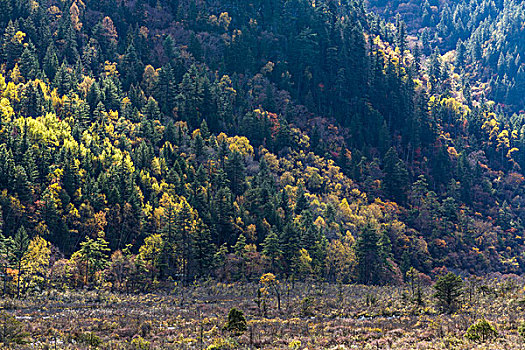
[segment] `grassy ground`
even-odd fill
[[[422,305],[412,300],[412,293],[409,287],[376,287],[318,284],[280,284],[281,308],[279,311],[275,294],[258,296],[256,284],[219,284],[212,282],[158,294],[130,295],[117,294],[105,291],[49,291],[20,300],[0,299],[4,312],[0,316],[0,335],[15,341],[25,340],[26,344],[4,345],[0,348],[65,349],[297,349],[523,349],[523,343],[517,330],[524,318],[525,294],[522,278],[467,283],[461,310],[451,315],[440,314],[435,306],[430,286],[422,290]],[[472,342],[464,337],[467,328],[479,318],[485,318],[497,328],[498,337],[482,343]],[[248,329],[242,335],[234,336],[224,329],[228,312],[233,307],[243,311],[247,320]]]

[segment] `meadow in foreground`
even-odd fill
[[[152,294],[124,295],[102,290],[92,291],[49,291],[22,300],[14,299],[1,299],[3,309],[0,315],[0,332],[5,343],[2,348],[25,349],[307,349],[522,349],[524,340],[520,334],[525,298],[524,279],[514,276],[499,277],[488,280],[471,279],[464,283],[455,312],[449,313],[436,305],[435,287],[372,287],[356,285],[281,282],[276,284],[264,280],[260,283],[224,284],[209,281],[182,288],[175,284],[171,290]]]

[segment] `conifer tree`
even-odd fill
[[[230,188],[233,194],[237,195],[241,195],[244,191],[245,187],[245,176],[244,161],[240,153],[236,151],[233,151],[228,158],[225,165],[225,168]]]
[[[59,64],[56,48],[52,42],[46,49],[46,53],[43,60],[43,69],[47,76],[50,81],[54,80]]]
[[[297,189],[296,194],[296,199],[295,212],[296,214],[300,214],[309,207],[308,200],[307,201],[305,194],[304,188],[302,184],[300,184]]]
[[[73,78],[70,72],[70,68],[63,62],[57,71],[55,75],[54,81],[54,85],[57,89],[57,91],[60,95],[64,95],[68,93],[72,90],[73,86]]]
[[[272,232],[264,239],[262,253],[270,259],[270,265],[273,271],[279,271],[280,267],[280,261],[282,257],[283,253],[280,242],[279,238],[276,233]]]
[[[182,81],[179,86],[180,93],[177,97],[178,107],[182,118],[188,122],[193,128],[198,127],[201,121],[204,104],[204,86],[206,79],[199,74],[197,67],[194,63],[183,77]]]
[[[197,225],[193,239],[193,245],[192,250],[194,257],[196,268],[195,273],[199,276],[209,276],[211,271],[210,270],[213,264],[213,255],[216,250],[216,246],[212,243],[211,233],[208,227],[200,219],[197,223]]]
[[[108,242],[104,238],[100,237],[94,239],[86,236],[84,242],[80,243],[80,249],[72,255],[72,260],[78,259],[85,265],[83,273],[84,273],[84,284],[89,284],[90,278],[91,280],[96,272],[102,270],[106,265],[108,261],[108,257],[107,255],[110,250],[108,247]]]
[[[439,278],[434,287],[435,291],[434,296],[437,300],[440,306],[445,312],[450,313],[455,311],[459,306],[460,308],[459,300],[463,292],[462,290],[463,284],[462,278],[458,276],[451,272]]]
[[[383,189],[388,196],[401,203],[406,202],[406,192],[409,182],[409,177],[407,169],[403,162],[399,157],[396,150],[392,147],[387,152],[383,160],[383,168],[385,173],[385,177],[383,181]]]
[[[360,283],[367,284],[376,284],[381,283],[383,271],[385,264],[381,256],[380,238],[376,228],[370,223],[367,223],[362,229],[358,237],[355,250],[357,267],[356,266],[358,280]]]
[[[25,47],[21,54],[19,66],[20,68],[20,72],[26,80],[31,80],[36,78],[40,70],[40,66],[36,54],[34,45],[30,41]]]
[[[7,24],[11,17],[12,11],[12,9],[11,0],[0,0],[0,24],[3,28]]]
[[[13,257],[14,263],[17,269],[17,297],[20,297],[21,287],[21,279],[24,272],[22,269],[22,262],[23,258],[27,251],[29,247],[30,240],[26,230],[25,230],[24,226],[20,226],[13,238]]]

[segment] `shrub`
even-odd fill
[[[14,343],[19,344],[23,344],[27,341],[25,339],[29,334],[23,330],[23,326],[22,322],[18,321],[15,317],[4,311],[0,313],[0,342],[4,344],[9,344]]]
[[[101,345],[102,344],[102,340],[95,334],[91,332],[80,332],[82,333],[77,333],[74,337],[74,339],[77,343],[82,344],[88,345],[95,348]]]
[[[243,312],[233,307],[228,314],[228,320],[224,328],[229,331],[234,335],[240,335],[247,330],[247,322],[244,316]]]
[[[234,343],[229,340],[226,340],[222,338],[219,338],[214,340],[212,344],[205,349],[208,350],[227,350],[234,349],[236,348]]]
[[[142,350],[149,350],[151,347],[150,342],[145,340],[145,339],[140,336],[136,336],[138,337],[134,337],[131,341],[131,345],[133,349]]]
[[[150,321],[144,321],[140,326],[140,335],[143,337],[147,337],[148,334],[152,331],[153,327],[152,322]]]
[[[301,341],[299,340],[292,340],[289,344],[288,348],[292,350],[296,350],[300,349],[301,345]]]
[[[309,297],[306,297],[302,299],[301,303],[301,307],[300,314],[304,317],[313,316],[312,308],[313,304],[313,300]]]
[[[365,301],[367,306],[374,306],[376,305],[378,300],[377,298],[378,297],[372,294],[368,293],[365,296]]]
[[[519,325],[518,330],[518,332],[521,338],[525,341],[525,321],[521,321],[523,322]]]
[[[470,326],[467,330],[465,337],[473,341],[480,342],[484,342],[496,337],[497,337],[498,333],[494,326],[484,319],[480,319],[475,323]]]

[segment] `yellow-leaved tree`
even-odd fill
[[[345,235],[331,241],[328,246],[327,251],[326,268],[328,277],[339,282],[343,282],[348,283],[351,277],[356,263],[355,254],[353,247],[355,240],[351,233],[348,230]]]
[[[266,315],[266,300],[269,299],[272,294],[276,296],[278,308],[279,312],[281,309],[281,302],[280,283],[274,274],[270,273],[265,273],[260,278],[260,283],[262,287],[260,288],[259,292],[262,297],[264,307],[263,308]]]
[[[189,267],[191,256],[191,249],[193,241],[197,231],[197,224],[199,220],[197,212],[190,205],[184,197],[180,197],[177,199],[165,192],[159,202],[159,206],[154,212],[158,227],[158,231],[161,235],[164,242],[162,255],[163,263],[166,273],[171,276],[176,275],[186,281],[190,273]]]
[[[51,251],[49,242],[39,236],[35,236],[30,242],[26,253],[23,255],[21,263],[21,271],[23,271],[20,277],[21,279],[22,292],[25,292],[31,288],[43,288],[46,281],[46,273],[48,269],[50,261]]]
[[[152,281],[154,280],[157,273],[160,267],[162,255],[164,248],[164,241],[161,234],[152,234],[146,238],[143,245],[139,248],[139,252],[138,256],[139,260],[142,264],[145,269],[150,275]]]

